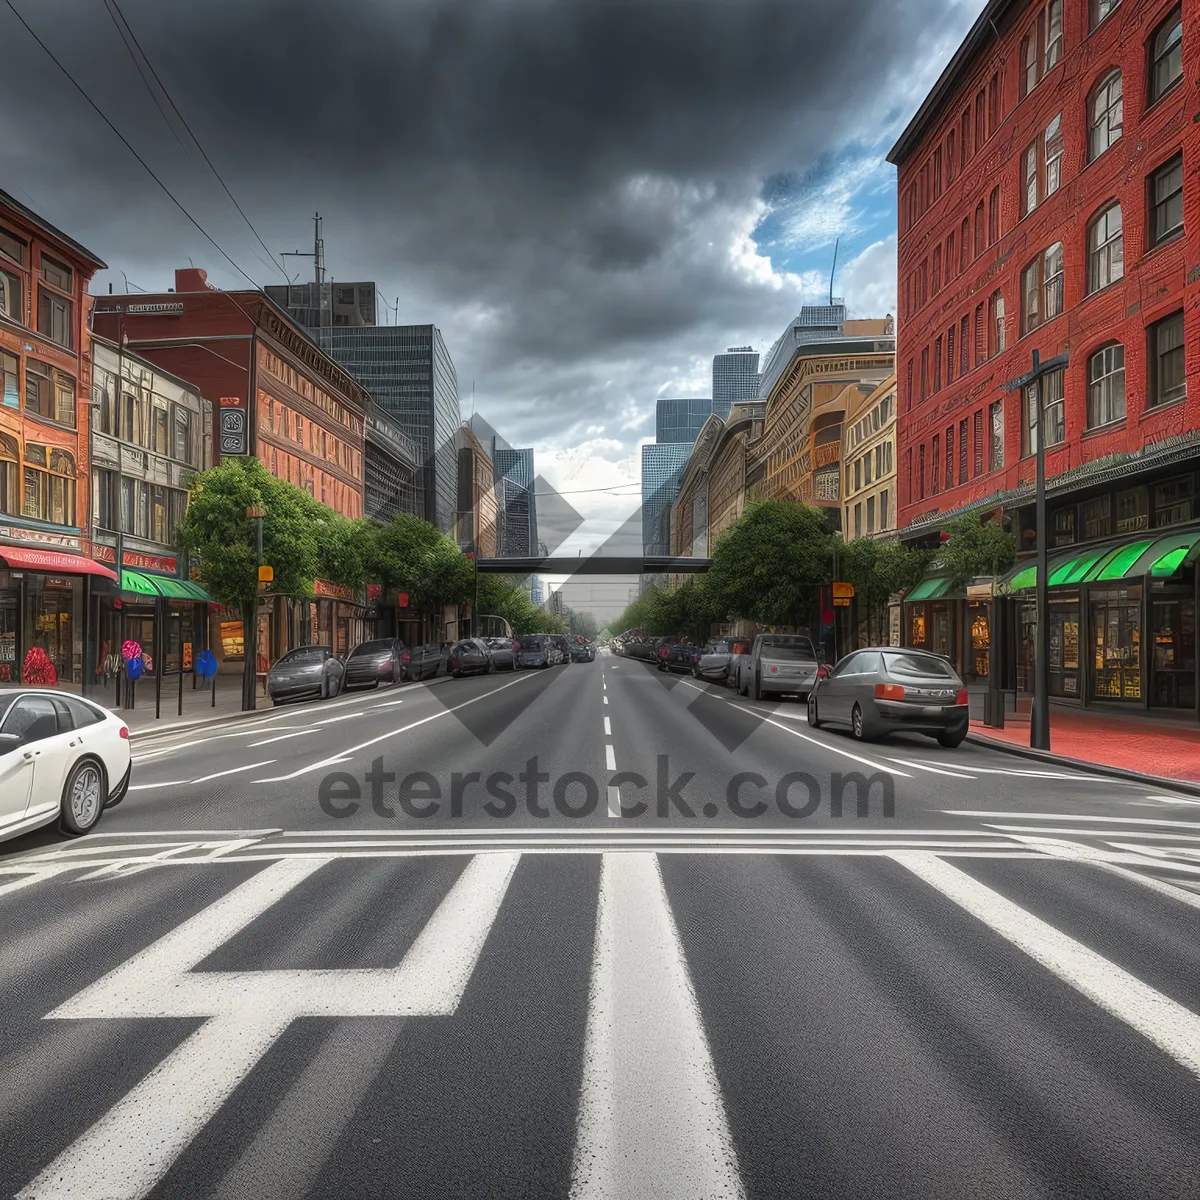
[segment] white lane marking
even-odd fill
[[[402,699],[379,703],[371,706],[372,710],[388,708],[402,704],[406,701]]]
[[[5,895],[54,877],[71,868],[71,864],[64,865],[48,865],[29,869],[29,873],[22,873],[20,877],[0,885],[0,895]]]
[[[604,716],[604,731],[606,736],[611,736],[611,725],[609,716]]]
[[[702,1019],[655,855],[647,853],[603,855],[585,1046],[570,1195],[573,1200],[612,1200],[617,1197],[653,1195],[660,1200],[695,1200],[699,1197],[738,1200],[745,1194]]]
[[[619,788],[610,784],[607,788],[608,814],[609,818],[614,818],[619,819],[621,815],[620,795]]]
[[[1110,829],[1100,828],[1105,818],[1095,818],[1097,828],[1081,828],[1077,826],[1049,826],[983,822],[984,828],[1013,833],[1058,834],[1068,834],[1080,837],[1103,838],[1119,835],[1123,837],[1151,839],[1159,841],[1193,843],[1200,842],[1200,829],[1188,834],[1174,833],[1153,829]]]
[[[219,772],[213,773],[190,781],[193,785],[234,774],[239,773],[274,763],[276,760],[263,760],[263,761],[247,764],[234,768]]]
[[[1082,782],[1101,782],[1121,784],[1126,782],[1109,776],[1093,775],[1077,772],[1044,771],[1033,769],[1005,768],[994,768],[972,765],[971,769],[979,773],[1004,776],[1038,778],[1057,779]]]
[[[309,729],[283,734],[252,743],[250,743],[248,748],[256,748],[260,746],[272,744],[279,741],[297,737],[312,731]]]
[[[610,743],[605,745],[606,764],[606,768],[611,771],[616,770],[616,762],[613,747]]]
[[[679,680],[683,685],[691,688],[717,701],[726,703],[750,714],[764,722],[822,748],[883,772],[902,777],[911,778],[909,773],[873,760],[852,753],[822,740],[783,725],[767,716],[763,713],[710,692],[705,688],[699,687],[684,680]]]
[[[160,788],[180,786],[189,782],[185,779],[183,780],[165,781],[148,784],[129,785],[126,792],[133,792]]]
[[[362,712],[353,712],[323,719],[314,723],[315,726],[322,726],[327,724],[339,722],[350,719],[354,719],[366,715]]]
[[[946,776],[974,780],[976,776],[968,774],[934,766],[930,764],[918,761],[891,757],[889,761],[912,767],[916,769]]]
[[[978,818],[993,818],[1102,823],[1115,823],[1187,829],[1200,834],[1200,822],[1153,818],[1131,817],[1112,817],[1099,815],[1048,813],[1025,811],[956,810],[941,810],[949,815],[964,816]]]
[[[602,698],[602,700],[604,705],[608,705],[609,703],[608,697],[605,694]]]
[[[1153,848],[1112,842],[1108,844],[1131,853],[1118,856],[1098,848],[1060,840],[1015,835],[1014,839],[1040,849],[1056,857],[1084,862],[1136,883],[1150,890],[1191,907],[1200,908],[1200,895],[1148,874],[1121,865],[1116,859],[1126,862],[1131,861],[1131,854],[1142,860],[1147,852],[1152,855],[1163,853]]]
[[[330,860],[324,858],[283,860],[262,871],[47,1015],[51,1019],[199,1016],[207,1021],[60,1155],[19,1194],[19,1200],[76,1196],[134,1200],[152,1191],[184,1149],[225,1102],[291,1021],[299,1017],[451,1015],[459,1004],[519,860],[519,853],[474,856],[396,968],[355,970],[195,972],[196,965]]]
[[[1178,796],[1148,795],[1146,799],[1163,803],[1194,806],[1200,806],[1200,799],[1186,798]]]
[[[1193,1012],[992,889],[976,881],[969,874],[928,852],[898,852],[894,856],[899,863],[1106,1011],[1126,1023],[1193,1073],[1200,1077],[1200,1019]]]
[[[499,687],[483,693],[452,707],[443,709],[437,712],[359,744],[340,751],[338,755],[323,759],[284,776],[263,778],[253,782],[260,783],[289,781],[311,772],[323,769],[336,763],[348,761],[359,751],[424,724],[451,714],[471,704],[494,697],[500,692],[536,676],[534,672],[528,672]]]

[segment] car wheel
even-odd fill
[[[87,833],[99,820],[104,805],[105,781],[103,767],[95,759],[83,759],[77,763],[69,775],[64,790],[61,803],[61,819],[63,828],[71,834],[80,835]]]
[[[860,705],[855,703],[852,713],[852,732],[855,739],[859,741],[863,741],[870,740],[870,732],[864,715]]]
[[[937,734],[937,741],[940,746],[947,748],[955,748],[959,746],[965,738],[966,734],[966,729],[954,731],[943,731]]]
[[[462,677],[462,671],[457,669],[452,671],[453,677],[457,679]]]
[[[815,729],[820,727],[820,723],[818,715],[816,699],[814,695],[810,694],[807,699],[807,722],[810,727]]]

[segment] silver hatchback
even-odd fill
[[[749,653],[736,658],[738,674],[735,686],[738,692],[755,700],[771,695],[795,694],[806,700],[816,680],[818,664],[816,651],[810,638],[794,634],[758,634]]]

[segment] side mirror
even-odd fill
[[[829,667],[824,664],[818,665],[817,674],[817,679],[823,679],[828,678],[831,673]]]
[[[21,735],[14,733],[0,733],[0,757],[19,748],[23,742]]]

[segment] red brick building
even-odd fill
[[[1050,539],[1052,692],[1085,704],[1101,701],[1199,710],[1195,640],[1196,470],[1200,465],[1200,317],[1195,308],[1200,269],[1200,127],[1195,122],[1200,64],[1200,1],[1176,0],[991,0],[889,156],[899,170],[898,517],[907,538],[933,534],[950,513],[1004,509],[1023,556],[1033,551],[1032,487],[1038,403],[1046,422]],[[904,640],[949,652],[967,670],[989,667],[983,603],[972,610],[930,584],[906,610]],[[1024,689],[1032,673],[1032,571],[1021,561],[991,619],[1011,623],[1012,662],[997,664],[1007,683]],[[1044,359],[1069,352],[1069,365],[1037,390],[1005,390],[1005,384],[1029,371],[1034,348]]]
[[[94,562],[89,553],[89,425],[91,378],[88,281],[105,264],[91,252],[8,195],[0,191],[0,682],[47,682],[49,671],[36,672],[30,651],[43,651],[59,684],[79,691],[84,681],[85,584],[90,575],[115,580],[115,572]]]
[[[320,502],[350,519],[363,516],[365,416],[370,394],[262,291],[222,291],[209,286],[204,270],[177,269],[173,292],[96,297],[94,330],[196,386],[215,411],[214,458],[255,455],[274,475],[310,492]],[[270,661],[292,645],[318,640],[343,652],[362,637],[362,608],[350,590],[318,580],[318,598],[310,607],[278,599],[260,626],[258,654]],[[222,662],[239,663],[244,652],[239,615],[217,612],[213,618],[210,644]]]

